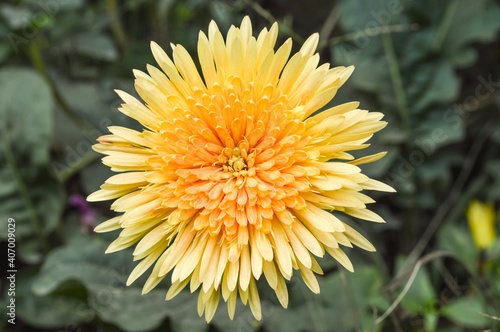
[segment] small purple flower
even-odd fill
[[[80,220],[83,231],[91,230],[97,225],[96,220],[97,211],[91,207],[87,202],[84,196],[78,194],[74,194],[69,197],[69,204],[79,210],[80,216]]]

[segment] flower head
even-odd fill
[[[125,102],[120,111],[140,122],[145,128],[142,132],[120,127],[110,127],[111,134],[100,137],[93,149],[104,154],[103,163],[120,173],[108,179],[98,191],[89,196],[90,201],[116,199],[111,207],[122,214],[98,226],[96,232],[123,229],[106,252],[113,252],[135,245],[134,260],[141,260],[127,280],[129,285],[154,264],[143,290],[146,294],[171,272],[171,284],[166,299],[172,298],[188,285],[192,292],[199,289],[198,310],[210,322],[222,296],[228,306],[229,316],[233,317],[238,296],[244,304],[248,302],[255,318],[262,318],[256,282],[263,275],[283,306],[288,306],[287,282],[297,269],[310,290],[318,294],[319,287],[314,273],[323,273],[314,257],[324,257],[325,251],[351,272],[353,267],[341,247],[355,245],[372,252],[375,248],[361,235],[329,210],[372,221],[383,222],[380,217],[366,208],[366,204],[374,202],[362,190],[394,191],[389,186],[363,175],[358,165],[381,159],[385,152],[356,159],[347,152],[367,148],[366,140],[386,125],[381,114],[358,109],[358,102],[352,102],[333,107],[313,115],[330,101],[352,72],[354,67],[329,67],[329,63],[318,66],[319,56],[316,52],[318,33],[308,38],[300,50],[290,58],[292,43],[289,39],[275,51],[277,24],[253,37],[250,19],[245,16],[239,28],[231,27],[225,40],[214,22],[210,23],[207,36],[199,32],[198,55],[202,76],[185,48],[172,44],[173,60],[155,43],[151,44],[153,55],[162,70],[147,65],[147,73],[135,71],[135,88],[145,104],[124,92],[116,91]]]
[[[496,215],[493,203],[483,203],[477,200],[473,200],[469,205],[466,213],[468,220],[469,226],[475,246],[479,249],[487,249],[492,246],[496,238],[496,228],[495,230]]]

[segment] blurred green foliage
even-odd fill
[[[7,252],[7,218],[16,219],[16,331],[446,331],[500,330],[500,239],[486,252],[475,249],[463,212],[472,198],[496,203],[497,213],[500,199],[500,91],[500,2],[492,0],[418,0],[318,0],[307,2],[279,0],[158,0],[123,1],[59,0],[11,0],[0,3],[0,241],[2,252]],[[255,322],[247,307],[238,306],[234,321],[229,320],[222,305],[210,326],[196,315],[196,296],[185,292],[165,303],[166,281],[146,296],[140,294],[144,277],[128,288],[124,284],[133,266],[131,250],[103,255],[112,237],[92,235],[91,228],[111,216],[108,204],[77,205],[69,197],[84,197],[95,190],[111,174],[90,147],[110,124],[138,128],[138,124],[116,111],[120,103],[112,89],[134,90],[131,70],[154,63],[148,46],[151,39],[166,47],[170,43],[181,43],[195,55],[198,30],[205,30],[213,18],[223,31],[250,14],[255,32],[277,20],[280,24],[280,42],[292,36],[296,48],[312,32],[321,31],[320,50],[322,62],[356,66],[356,71],[330,105],[358,99],[364,108],[385,113],[389,126],[373,138],[369,150],[388,151],[387,157],[363,170],[369,175],[395,186],[399,193],[387,196],[377,195],[374,209],[388,221],[385,225],[363,224],[362,228],[378,249],[377,253],[349,251],[357,269],[353,275],[337,267],[331,259],[320,260],[326,274],[319,278],[321,295],[312,295],[297,277],[290,282],[290,306],[285,311],[262,283],[263,322]],[[6,272],[2,270],[1,307],[5,308],[8,302]],[[0,329],[15,330],[2,313]]]

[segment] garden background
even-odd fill
[[[491,0],[347,0],[337,1],[237,0],[233,1],[173,0],[104,1],[90,0],[6,0],[0,4],[0,249],[2,257],[0,331],[427,331],[500,331],[500,239],[482,248],[473,239],[466,212],[472,200],[492,203],[497,213],[489,215],[497,231],[500,202],[500,2]],[[260,286],[264,320],[255,322],[248,308],[238,304],[235,320],[229,320],[224,305],[219,308],[210,326],[196,314],[197,297],[186,291],[165,303],[167,280],[144,297],[140,293],[145,277],[126,288],[125,282],[134,265],[130,249],[107,255],[103,253],[115,234],[98,236],[91,231],[96,225],[112,216],[108,203],[88,204],[84,199],[112,174],[90,147],[110,124],[140,129],[139,124],[116,111],[121,103],[113,89],[134,93],[132,69],[144,69],[147,63],[155,64],[149,46],[151,39],[167,49],[170,42],[182,44],[194,55],[199,30],[206,31],[210,20],[215,19],[224,35],[231,24],[239,25],[244,15],[250,15],[256,32],[279,21],[278,45],[291,36],[296,51],[311,33],[320,32],[320,63],[356,66],[355,72],[328,106],[358,100],[362,108],[384,113],[388,126],[371,139],[370,152],[389,151],[385,158],[362,169],[370,176],[394,186],[396,194],[372,194],[377,201],[371,208],[385,218],[386,224],[364,224],[359,228],[379,251],[347,250],[357,270],[352,274],[339,267],[331,257],[320,260],[326,275],[319,277],[321,295],[311,294],[296,275],[289,283],[290,305],[285,311],[264,282]],[[9,218],[15,219],[16,325],[8,323],[9,286],[7,225]],[[480,228],[490,223],[488,213],[469,222]]]

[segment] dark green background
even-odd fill
[[[57,0],[11,0],[0,3],[0,251],[7,260],[7,219],[16,218],[16,331],[463,331],[500,330],[500,240],[482,254],[474,247],[464,212],[473,198],[500,204],[500,66],[500,2],[491,0],[382,0],[302,1],[268,0],[207,1],[197,0],[125,1]],[[292,36],[296,50],[312,32],[321,32],[320,60],[335,65],[355,65],[357,69],[330,105],[357,99],[363,108],[384,113],[389,126],[372,138],[370,148],[359,153],[389,151],[384,160],[364,166],[364,172],[397,188],[397,194],[373,194],[377,202],[372,209],[386,218],[387,224],[360,222],[358,228],[378,247],[378,253],[348,250],[357,271],[352,274],[338,267],[332,258],[320,260],[326,275],[319,277],[321,295],[311,294],[296,275],[289,284],[290,300],[289,310],[283,310],[265,282],[259,283],[263,308],[263,322],[254,321],[248,308],[239,304],[234,321],[228,319],[225,305],[220,306],[210,326],[195,314],[197,295],[185,292],[165,303],[166,281],[146,296],[139,295],[144,277],[128,288],[124,283],[134,266],[130,250],[104,256],[104,250],[116,234],[95,236],[82,221],[81,211],[69,203],[70,195],[88,196],[111,174],[90,147],[110,124],[140,128],[116,110],[120,103],[113,88],[133,93],[133,68],[144,70],[147,63],[155,64],[148,45],[152,39],[168,50],[170,42],[183,44],[194,56],[199,29],[205,31],[213,18],[224,33],[231,24],[239,25],[244,14],[251,16],[255,33],[277,21],[280,25],[279,43]],[[96,224],[112,216],[107,202],[90,206]],[[7,298],[6,269],[1,269],[1,307],[5,309]],[[404,290],[403,300],[382,323],[375,323]],[[0,315],[0,330],[13,330],[4,313]]]

